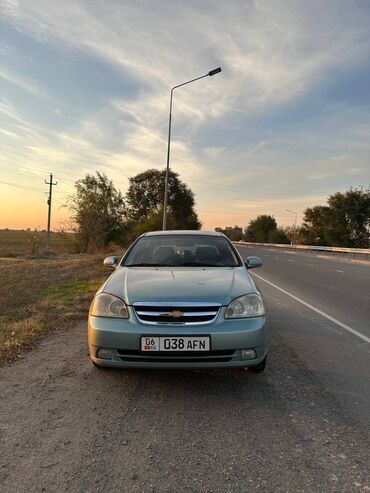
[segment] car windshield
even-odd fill
[[[129,267],[166,266],[173,267],[177,266],[196,267],[236,267],[240,265],[240,262],[231,243],[224,237],[205,235],[161,235],[159,236],[144,236],[138,240],[128,254],[123,263],[124,266]]]

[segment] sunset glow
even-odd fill
[[[61,228],[69,216],[64,205],[77,179],[97,170],[105,172],[124,193],[130,177],[148,168],[164,169],[166,156],[169,92],[172,85],[207,72],[213,67],[222,66],[222,73],[180,89],[175,93],[171,158],[171,166],[195,193],[197,210],[204,229],[237,224],[243,226],[259,214],[273,214],[281,225],[293,224],[293,217],[285,209],[297,210],[299,222],[306,207],[324,203],[330,193],[370,184],[369,96],[368,85],[370,73],[370,11],[364,2],[234,2],[232,9],[227,2],[216,2],[212,7],[195,2],[157,3],[154,9],[146,9],[142,3],[113,1],[88,3],[81,1],[54,2],[5,0],[1,6],[0,118],[0,228],[45,228],[47,216],[45,180],[53,173],[58,184],[54,189],[52,228]]]

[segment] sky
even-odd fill
[[[232,0],[228,1],[186,0],[0,0],[0,228],[45,228],[47,219],[46,183],[51,172],[54,176],[52,229],[68,225],[68,213],[64,206],[77,180],[87,173],[104,172],[124,194],[127,189],[129,177],[149,168],[163,169],[166,163],[169,97],[171,87],[204,74],[220,65],[223,72],[174,90],[171,166],[195,193],[196,209],[205,229],[235,225],[244,226],[259,214],[273,214],[280,225],[292,225],[296,211],[300,222],[306,207],[325,203],[329,194],[370,184],[370,0]]]

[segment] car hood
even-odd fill
[[[136,302],[212,302],[226,305],[233,299],[247,293],[256,292],[256,288],[245,267],[206,268],[180,267],[173,268],[165,267],[158,268],[134,267],[119,267],[111,276],[103,287],[102,291],[118,296],[130,305]]]

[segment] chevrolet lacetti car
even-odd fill
[[[269,340],[263,300],[247,270],[263,265],[259,257],[248,257],[244,263],[239,253],[227,237],[217,232],[189,231],[162,231],[147,233],[139,237],[131,246],[120,261],[117,257],[107,257],[103,263],[116,269],[95,295],[89,312],[88,331],[89,348],[92,361],[97,367],[151,368],[192,368],[247,367],[254,371],[263,371],[265,367]]]

